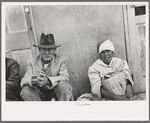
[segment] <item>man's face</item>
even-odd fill
[[[101,59],[105,64],[109,64],[111,61],[114,53],[112,52],[114,51],[109,50],[106,50],[102,51],[99,55],[99,56]]]
[[[44,62],[45,63],[49,63],[51,61],[56,50],[55,48],[39,48],[41,56]]]

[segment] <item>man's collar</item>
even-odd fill
[[[37,64],[38,66],[42,64],[43,66],[44,62],[43,63],[42,59],[40,54],[37,58]],[[53,58],[50,62],[50,63],[47,64],[52,64],[52,63],[54,60],[54,55]]]

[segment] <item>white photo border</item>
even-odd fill
[[[128,121],[126,120],[133,121],[145,121],[149,120],[149,27],[149,19],[147,16],[146,36],[147,34],[146,43],[147,43],[146,48],[146,77],[147,75],[146,82],[146,101],[129,101],[131,102],[125,101],[116,101],[118,102],[112,101],[93,101],[95,102],[90,101],[78,102],[74,101],[66,102],[6,102],[5,99],[5,46],[6,48],[5,39],[5,15],[4,13],[5,5],[11,4],[12,5],[67,5],[112,5],[135,4],[139,4],[139,2],[73,2],[52,2],[54,3],[46,2],[36,2],[32,3],[26,2],[15,2],[11,3],[6,2],[2,2],[2,32],[1,30],[2,40],[1,51],[2,55],[1,68],[2,66],[1,74],[2,72],[1,83],[1,108],[1,120],[4,121],[115,121]],[[149,16],[149,6],[148,2],[142,2],[140,3],[146,5],[147,11]],[[84,106],[79,106],[78,103],[83,104],[89,104]]]

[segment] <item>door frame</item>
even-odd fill
[[[129,67],[133,76],[133,79],[136,85],[136,82],[140,83],[144,83],[142,81],[142,74],[141,70],[142,68],[141,64],[140,49],[140,43],[138,41],[138,31],[136,25],[136,23],[135,10],[136,5],[124,5],[122,6],[123,8],[124,26],[125,32],[125,41],[126,47],[127,61],[129,65]],[[137,93],[140,89],[140,85],[138,85],[139,87],[139,89],[134,89],[138,91],[133,93]],[[145,7],[147,7],[146,5],[145,3]],[[147,28],[146,31],[147,33]]]

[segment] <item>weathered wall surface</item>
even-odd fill
[[[116,56],[122,59],[126,59],[125,48],[124,36],[123,19],[122,10],[122,6],[84,6],[85,5],[79,6],[62,6],[32,6],[33,14],[35,22],[35,26],[38,38],[38,43],[40,39],[40,36],[42,32],[46,34],[50,33],[54,34],[56,44],[61,44],[61,47],[57,49],[57,53],[64,55],[69,59],[67,59],[68,65],[68,69],[70,76],[70,84],[72,84],[74,97],[75,99],[82,94],[90,91],[90,85],[89,80],[87,74],[89,66],[96,60],[96,50],[97,43],[109,39],[114,43],[116,50]]]

